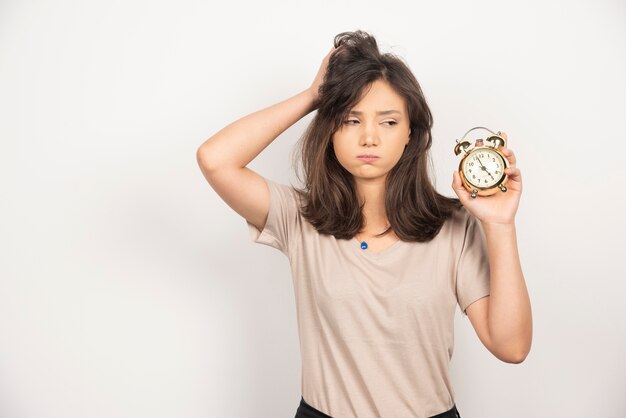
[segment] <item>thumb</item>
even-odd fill
[[[465,188],[458,172],[459,171],[453,171],[453,177],[452,188],[459,198],[459,199],[464,205],[470,198],[470,194]]]

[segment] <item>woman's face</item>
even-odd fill
[[[372,83],[371,88],[353,108],[338,130],[333,134],[331,139],[336,157],[342,166],[354,176],[356,180],[385,180],[387,174],[398,162],[410,138],[409,119],[404,98],[394,91],[389,83],[383,80],[377,80]],[[358,158],[363,155],[373,155],[378,157],[370,161]]]

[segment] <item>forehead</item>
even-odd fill
[[[387,82],[383,80],[376,80],[364,89],[359,100],[349,111],[354,114],[361,114],[365,113],[378,114],[395,114],[391,111],[395,110],[397,114],[405,111],[405,101],[403,97],[395,91],[395,89]]]

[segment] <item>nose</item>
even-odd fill
[[[379,139],[376,129],[376,123],[372,122],[366,122],[362,125],[364,126],[362,133],[361,140],[361,145],[365,145],[370,146],[378,143]]]

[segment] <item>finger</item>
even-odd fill
[[[522,181],[521,170],[517,167],[507,167],[509,168],[505,169],[505,173],[509,178],[510,181],[518,182],[521,183]]]
[[[507,147],[503,147],[499,149],[505,157],[506,157],[508,161],[510,166],[514,167],[516,164],[516,157],[513,151]]]
[[[334,45],[329,54],[330,56],[331,54],[331,56],[338,52],[338,51],[342,49],[343,45],[339,45],[338,47],[334,47]]]

